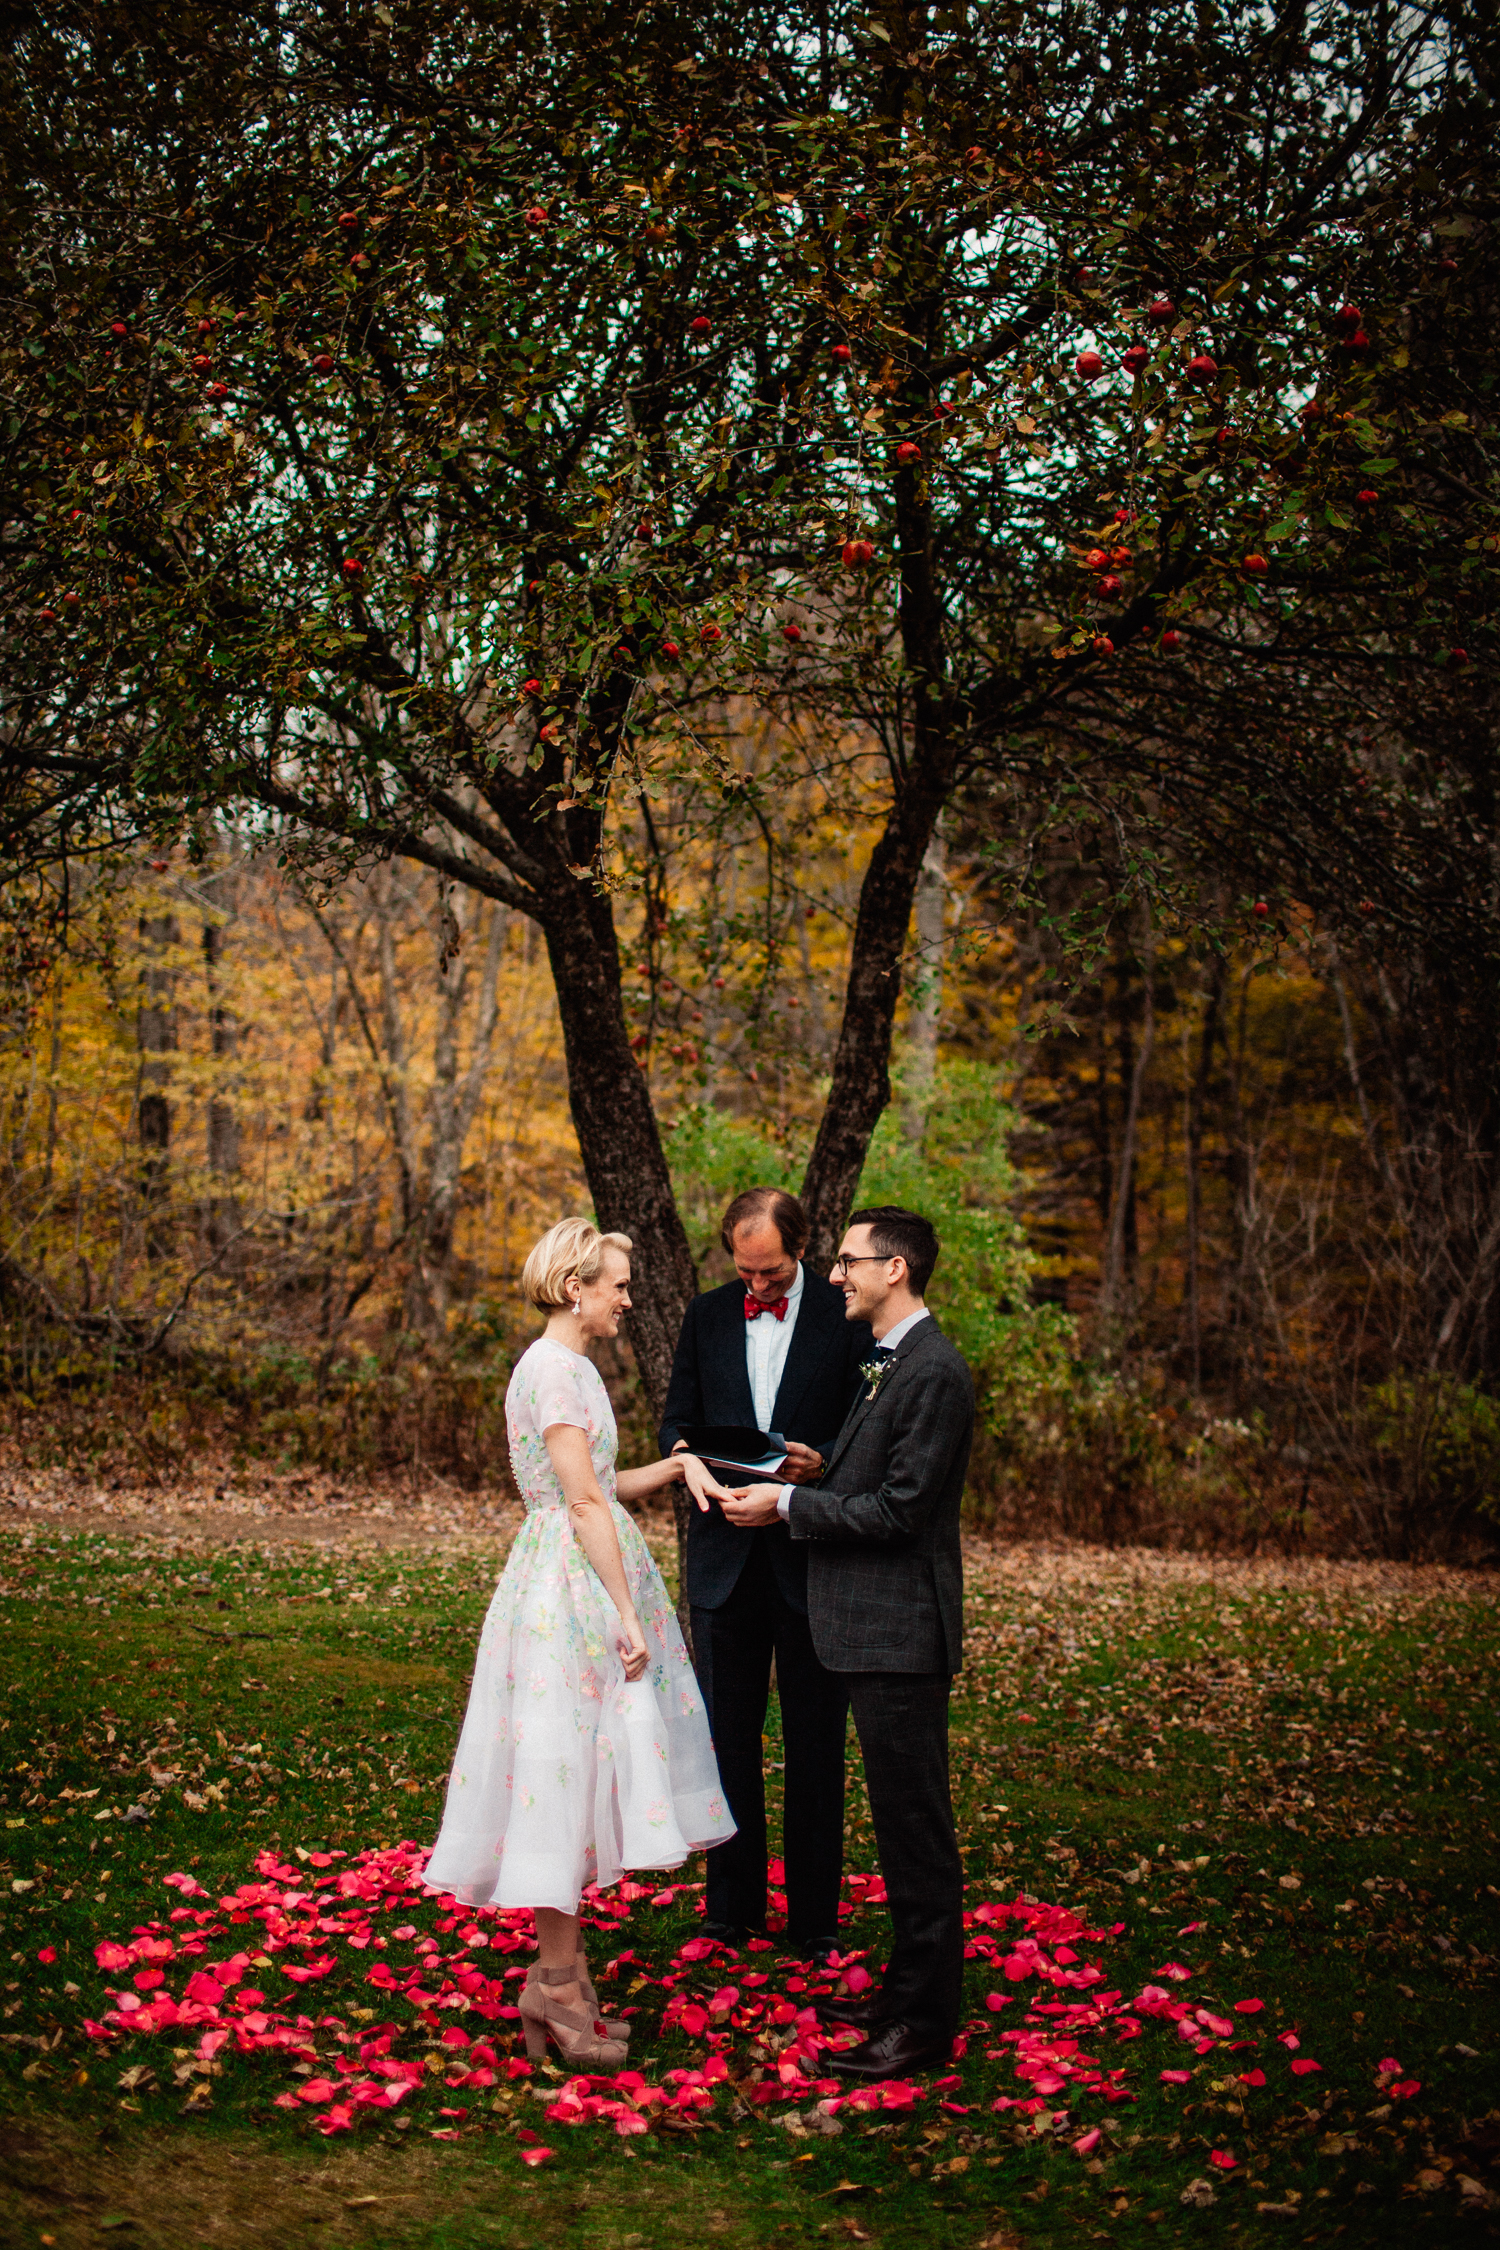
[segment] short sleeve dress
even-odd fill
[[[718,1774],[704,1703],[663,1581],[636,1525],[614,1498],[617,1430],[604,1382],[588,1358],[544,1336],[520,1357],[505,1405],[511,1460],[526,1512],[485,1619],[440,1834],[424,1871],[427,1886],[472,1904],[576,1910],[585,1884],[612,1885],[625,1870],[665,1870],[680,1866],[690,1852],[725,1841],[735,1832]],[[577,1541],[542,1433],[557,1423],[585,1430],[598,1480],[611,1508],[625,1569],[649,1652],[647,1670],[628,1683],[614,1636],[618,1614]]]

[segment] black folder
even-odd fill
[[[755,1428],[739,1426],[684,1425],[679,1428],[679,1436],[690,1450],[717,1472],[730,1471],[754,1478],[768,1478],[778,1470],[786,1455],[786,1440],[777,1432],[764,1433]]]

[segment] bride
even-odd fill
[[[616,1335],[629,1303],[631,1238],[567,1217],[533,1247],[522,1272],[522,1294],[548,1316],[544,1333],[520,1356],[506,1395],[507,1430],[513,1471],[526,1511],[486,1617],[438,1839],[425,1870],[426,1886],[471,1904],[534,1908],[539,1953],[519,2000],[528,2053],[539,2058],[550,2035],[566,2062],[587,2068],[617,2067],[626,2059],[627,2023],[602,2022],[580,1941],[578,1906],[585,1884],[612,1885],[626,1869],[666,1870],[735,1833],[720,1782],[703,1701],[668,1595],[641,1534],[615,1498],[642,1499],[685,1478],[696,1498],[728,1496],[694,1456],[683,1454],[617,1473],[617,1429],[604,1383],[587,1355],[589,1343]]]

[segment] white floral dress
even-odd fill
[[[613,1884],[626,1869],[671,1870],[691,1852],[724,1841],[735,1832],[719,1778],[705,1707],[665,1586],[637,1527],[614,1498],[617,1429],[604,1382],[587,1358],[544,1336],[522,1354],[505,1401],[511,1460],[526,1512],[485,1619],[439,1838],[424,1871],[426,1883],[471,1904],[575,1910],[586,1883]],[[650,1655],[644,1675],[628,1683],[616,1642],[617,1613],[577,1541],[542,1433],[558,1423],[585,1430],[599,1484],[608,1498],[630,1587]]]

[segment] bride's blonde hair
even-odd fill
[[[565,1284],[571,1278],[586,1284],[599,1276],[604,1248],[613,1247],[629,1255],[633,1249],[632,1238],[620,1232],[601,1233],[590,1221],[580,1217],[568,1217],[556,1222],[532,1248],[521,1272],[521,1290],[528,1304],[549,1311],[565,1308],[569,1302]]]

